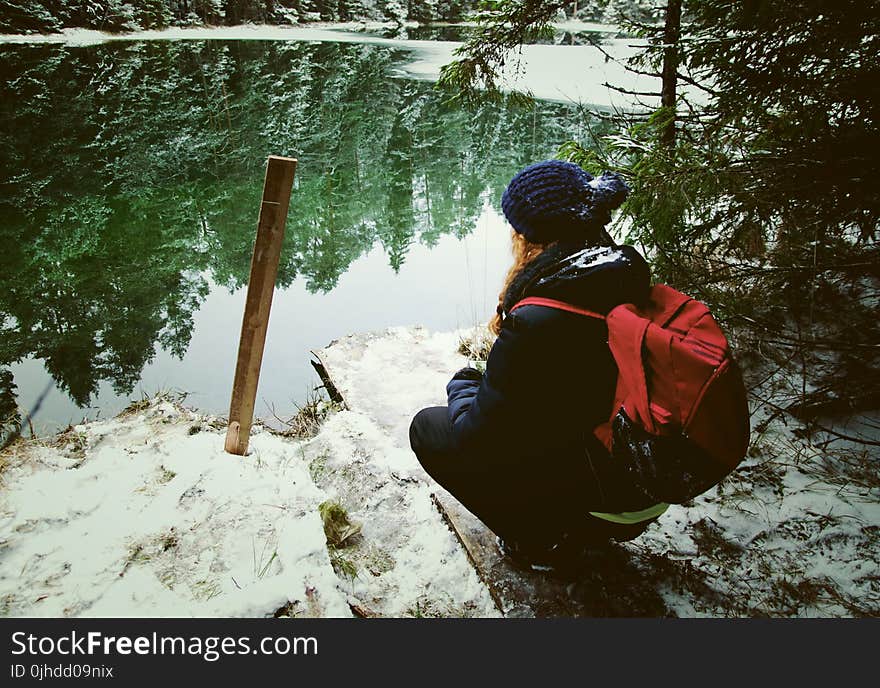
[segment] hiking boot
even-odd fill
[[[610,541],[590,543],[579,542],[568,534],[562,534],[558,542],[545,546],[525,546],[519,542],[496,537],[496,543],[500,551],[521,569],[544,573],[558,578],[567,579],[575,578],[587,568],[591,557],[606,550],[610,545]]]
[[[546,550],[539,550],[531,549],[527,551],[520,543],[510,540],[505,540],[496,536],[496,544],[503,555],[522,568],[538,571],[548,571],[552,570],[552,565],[548,563],[550,561]]]

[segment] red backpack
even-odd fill
[[[593,432],[614,457],[638,464],[631,469],[657,488],[646,492],[664,502],[681,502],[696,496],[733,470],[745,458],[750,434],[747,398],[741,375],[731,355],[726,337],[705,305],[665,285],[657,285],[652,288],[646,308],[638,308],[632,304],[620,304],[606,316],[559,301],[538,297],[527,297],[514,306],[541,305],[605,320],[608,328],[608,344],[619,370],[612,413],[608,421],[596,427]],[[651,463],[664,461],[668,467],[645,466],[646,460]],[[680,486],[668,487],[677,480],[675,472],[683,473]],[[657,449],[646,453],[645,446],[653,442]],[[694,481],[690,474],[696,471],[704,477]]]

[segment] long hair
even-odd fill
[[[505,296],[512,282],[525,266],[535,259],[545,250],[555,243],[539,244],[530,242],[514,230],[512,234],[512,241],[513,263],[506,276],[499,298],[495,314],[490,321],[488,326],[490,331],[497,336],[501,333],[502,315],[502,308]]]

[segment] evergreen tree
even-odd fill
[[[876,150],[880,148],[877,113],[880,100],[877,55],[880,3],[851,0],[795,0],[783,4],[758,0],[668,0],[657,23],[629,18],[628,28],[647,39],[645,50],[627,65],[631,70],[657,78],[660,107],[649,113],[616,117],[619,133],[587,150],[570,141],[559,152],[595,172],[612,167],[630,178],[634,191],[624,208],[632,240],[642,242],[655,257],[656,275],[708,301],[739,333],[748,333],[758,346],[741,348],[743,359],[758,349],[785,367],[797,362],[784,408],[811,423],[821,414],[876,408],[880,403],[880,330],[873,313],[880,288],[880,262],[876,232],[880,203]],[[480,26],[453,63],[444,67],[441,83],[463,96],[499,95],[495,74],[514,48],[540,34],[565,3],[501,0],[481,15]]]

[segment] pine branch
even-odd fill
[[[658,92],[653,92],[635,91],[616,86],[613,85],[607,82],[603,82],[603,86],[613,90],[624,94],[637,96],[656,97],[660,97],[662,93]]]
[[[710,88],[698,82],[694,79],[684,74],[679,71],[677,74],[677,78],[682,81],[699,89],[713,96],[718,96],[718,91]]]
[[[498,72],[503,69],[511,52],[518,49],[532,37],[549,29],[550,23],[560,9],[569,4],[558,0],[551,2],[539,2],[535,0],[502,0],[492,10],[478,13],[475,18],[478,23],[478,28],[465,43],[454,52],[456,59],[442,67],[437,87],[452,90],[455,94],[452,98],[471,101],[484,97],[499,99]]]

